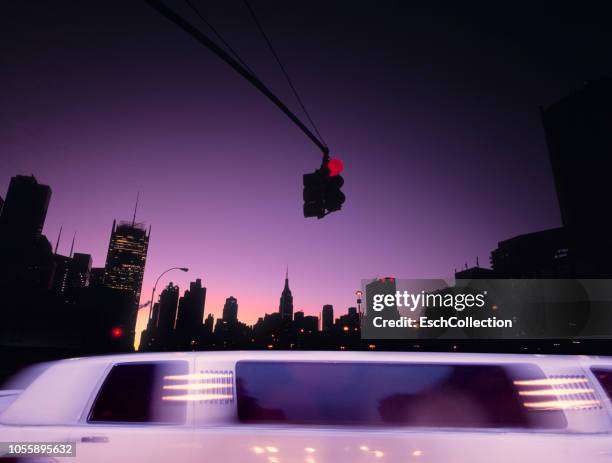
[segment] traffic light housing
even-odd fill
[[[303,191],[303,196],[304,204],[303,209],[304,217],[316,217],[320,219],[325,216],[324,195],[324,188],[323,177],[319,169],[315,172],[308,174],[304,174],[303,179],[304,190]]]
[[[346,198],[341,189],[344,183],[342,176],[338,175],[327,177],[325,185],[325,208],[327,209],[328,213],[340,210]]]
[[[343,163],[339,160],[325,157],[321,167],[312,173],[303,175],[303,182],[304,188],[303,193],[304,205],[303,209],[304,217],[316,217],[320,219],[332,212],[340,210],[346,198],[341,189],[344,183],[343,177],[339,174],[343,168]]]

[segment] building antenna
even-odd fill
[[[75,230],[73,237],[70,252],[69,257],[71,257],[73,256],[73,252],[74,246],[76,236],[76,232]]]
[[[58,236],[55,247],[54,254],[56,254],[57,255],[59,243],[60,243],[60,239],[62,234],[63,224],[62,224],[59,231]]]
[[[135,207],[133,216],[132,227],[135,225],[136,215],[138,207],[139,199],[139,193],[138,191],[137,195]]]

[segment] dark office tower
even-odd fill
[[[146,230],[143,224],[128,222],[113,223],[104,274],[104,285],[110,288],[127,291],[133,296],[136,305],[139,301],[141,290],[150,234]]]
[[[71,264],[68,271],[67,280],[67,286],[70,288],[80,288],[89,286],[91,269],[92,267],[92,259],[89,254],[79,253],[74,253],[71,260]]]
[[[578,91],[544,109],[542,115],[563,223],[566,227],[595,230],[608,234],[612,219],[606,208],[612,198],[612,190],[609,179],[612,166],[612,79],[604,78],[587,84]]]
[[[493,271],[487,271],[483,273],[484,278],[504,278],[515,279],[528,278],[553,279],[574,277],[574,264],[576,260],[575,249],[570,247],[568,229],[564,227],[557,228],[521,235],[499,242],[497,248],[491,252],[491,263]],[[455,272],[455,278],[468,280],[479,279],[478,275],[463,275],[473,269],[469,269],[462,272]]]
[[[150,318],[149,322],[153,325],[154,329],[157,327],[157,323],[159,316],[159,311],[160,307],[159,302],[158,302],[153,305],[151,320]]]
[[[347,314],[340,316],[336,321],[336,325],[339,330],[344,333],[348,333],[349,332],[353,334],[359,330],[360,319],[356,307],[349,307]]]
[[[319,318],[315,316],[305,316],[303,320],[303,324],[305,332],[309,334],[318,332],[319,320]]]
[[[54,268],[53,254],[51,245],[47,239],[42,235],[42,231],[51,195],[51,190],[49,186],[39,184],[33,176],[16,176],[11,179],[9,187],[0,216],[0,286],[12,287],[16,286],[49,289],[52,283]]]
[[[214,325],[214,318],[212,314],[208,314],[201,328],[201,337],[206,341],[210,341],[211,336],[212,336]]]
[[[89,286],[93,288],[101,287],[103,286],[104,274],[105,269],[102,267],[95,267],[97,268],[92,268],[90,272],[89,282]]]
[[[280,299],[279,308],[279,312],[281,315],[283,321],[292,321],[293,317],[293,298],[290,288],[289,290],[288,273],[288,269],[287,269],[284,288],[281,295]]]
[[[170,282],[168,286],[161,292],[158,302],[154,304],[152,311],[152,316],[149,320],[146,328],[142,333],[140,343],[139,350],[143,351],[152,350],[171,350],[175,348],[176,341],[174,337],[174,333],[175,321],[177,313],[177,305],[179,297],[179,287]]]
[[[157,337],[155,346],[162,350],[166,350],[171,347],[172,339],[172,333],[174,329],[177,312],[177,306],[179,295],[179,287],[170,282],[166,288],[161,293],[157,310],[156,331]]]
[[[194,282],[190,282],[190,289],[185,291],[184,295],[180,298],[176,323],[176,332],[178,348],[188,348],[197,340],[203,321],[206,292],[206,288],[202,286],[200,278]]]
[[[399,317],[399,313],[395,303],[390,307],[386,307],[383,311],[377,312],[372,309],[374,304],[373,301],[375,295],[393,295],[395,298],[396,290],[396,280],[392,277],[385,277],[383,278],[379,278],[372,281],[366,285],[366,316],[370,317],[378,314],[384,318],[395,319]]]
[[[4,236],[20,240],[30,240],[37,239],[41,236],[51,196],[51,190],[49,186],[38,183],[34,176],[16,176],[11,178],[9,187],[0,217],[0,232]]]
[[[55,267],[52,289],[57,292],[65,292],[69,290],[86,287],[89,283],[92,261],[90,254],[77,253],[73,253],[74,245],[74,237],[69,256],[64,256],[57,254],[57,249],[61,238],[58,236],[54,255]]]
[[[322,311],[322,331],[329,331],[333,329],[334,317],[333,309],[333,305],[324,305]]]
[[[159,317],[159,310],[160,306],[159,302],[153,304],[151,311],[151,315],[147,322],[147,326],[141,333],[140,342],[138,350],[141,351],[145,351],[153,349],[157,347],[156,343],[157,341],[157,321]]]
[[[66,290],[68,278],[69,268],[70,268],[72,259],[70,257],[57,254],[55,254],[53,258],[55,264],[55,268],[53,276],[52,289],[53,291],[62,293]]]
[[[238,308],[237,299],[231,296],[227,298],[223,308],[222,321],[226,324],[233,324],[237,323],[238,319],[237,315],[238,313]]]

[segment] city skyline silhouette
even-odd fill
[[[285,266],[291,266],[294,310],[317,316],[326,303],[343,311],[356,304],[354,293],[362,279],[390,275],[413,278],[448,276],[466,263],[486,262],[498,242],[524,233],[558,227],[561,222],[539,108],[559,100],[599,76],[612,73],[612,65],[592,58],[606,54],[611,31],[596,9],[578,12],[558,6],[553,16],[545,6],[534,6],[530,14],[464,6],[451,12],[390,3],[374,10],[365,3],[327,5],[327,1],[289,7],[280,2],[257,5],[260,15],[335,156],[344,160],[347,202],[341,211],[319,222],[302,219],[301,175],[319,167],[320,155],[276,109],[216,59],[141,3],[114,2],[91,3],[65,2],[50,10],[17,3],[8,7],[0,48],[10,70],[0,93],[6,103],[0,133],[2,140],[0,192],[6,191],[11,175],[31,174],[54,190],[43,233],[54,243],[63,226],[59,252],[67,255],[71,236],[76,231],[75,252],[92,254],[94,268],[104,266],[112,221],[131,219],[137,192],[141,197],[137,219],[152,227],[140,304],[148,302],[156,276],[171,266],[190,267],[188,274],[167,275],[160,288],[172,281],[183,290],[198,277],[207,288],[207,312],[219,317],[226,298],[233,294],[240,302],[242,321],[253,324],[261,314],[275,312]],[[241,5],[210,2],[208,13],[250,64],[293,108],[297,107]],[[567,46],[566,25],[577,18],[589,18],[589,23],[577,21],[572,46]],[[141,310],[136,333],[145,326],[147,308]]]
[[[142,192],[139,219],[152,225],[152,240],[142,294],[147,296],[157,275],[170,266],[186,266],[208,283],[210,308],[218,314],[230,293],[242,300],[251,321],[273,304],[287,263],[294,269],[296,306],[314,314],[327,302],[346,308],[354,302],[353,293],[360,279],[391,274],[412,277],[449,276],[454,268],[479,258],[484,264],[498,240],[533,230],[558,226],[560,219],[537,106],[552,102],[612,67],[589,58],[608,43],[602,15],[591,12],[589,29],[578,24],[572,49],[563,47],[564,24],[577,13],[557,6],[552,17],[543,5],[534,7],[529,16],[507,11],[503,19],[486,8],[457,7],[452,21],[438,10],[388,4],[373,10],[364,3],[351,3],[351,7],[318,2],[289,7],[280,2],[257,6],[261,17],[332,150],[332,154],[344,160],[347,202],[342,211],[315,224],[301,218],[301,175],[318,167],[320,155],[288,120],[228,68],[142,3],[106,2],[87,5],[67,1],[47,10],[24,4],[9,4],[0,47],[9,71],[0,93],[4,102],[0,191],[6,191],[11,174],[32,174],[55,189],[44,232],[54,241],[62,224],[66,235],[77,231],[76,250],[91,253],[96,267],[104,261],[111,221],[131,218],[136,192]],[[206,12],[253,68],[296,107],[241,4],[209,2]],[[457,37],[457,30],[467,22],[475,32]],[[173,281],[186,288],[190,275],[179,275]],[[67,252],[69,240],[64,238],[59,250]],[[540,40],[524,46],[536,33]],[[333,292],[326,282],[335,277]]]

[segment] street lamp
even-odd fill
[[[155,283],[153,287],[150,305],[149,314],[148,319],[151,320],[152,313],[152,309],[154,304],[154,296],[156,289],[156,287],[161,277],[170,271],[175,270],[179,270],[184,272],[188,272],[189,269],[185,267],[173,267],[166,270],[160,274]]]
[[[362,315],[361,311],[362,295],[363,294],[361,290],[357,290],[355,293],[357,299],[356,300],[356,301],[358,305],[358,312],[360,319]]]

